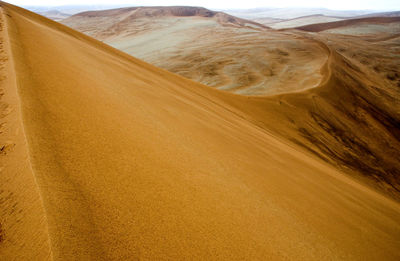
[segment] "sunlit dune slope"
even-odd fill
[[[33,174],[25,135],[23,129],[23,124],[20,116],[21,112],[21,105],[15,82],[16,81],[12,58],[10,52],[9,40],[7,36],[7,29],[5,25],[4,10],[1,10],[0,27],[0,260],[48,260],[51,255],[48,231],[45,212],[36,179]]]
[[[216,260],[399,260],[400,254],[398,248],[400,237],[400,208],[398,204],[347,178],[342,172],[275,137],[242,116],[251,112],[237,109],[247,104],[246,98],[224,93],[154,67],[54,22],[24,10],[2,3],[3,34],[10,39],[3,44],[4,49],[2,90],[6,93],[1,99],[9,107],[2,106],[3,113],[1,138],[16,143],[15,147],[0,155],[2,161],[0,258],[6,260]],[[258,110],[254,101],[251,117],[261,117],[264,112]],[[270,120],[275,121],[281,116],[271,113]],[[5,136],[10,127],[18,129]]]
[[[335,23],[309,25],[319,28],[324,25],[334,26],[338,29],[358,31],[358,26],[367,26],[370,36],[351,36],[327,33],[308,33],[297,30],[245,30],[241,27],[235,28],[223,26],[215,22],[191,17],[185,20],[170,16],[166,18],[150,17],[134,18],[117,32],[109,29],[121,12],[127,13],[128,8],[97,12],[81,13],[63,22],[96,37],[124,51],[193,80],[224,90],[244,95],[289,94],[282,97],[293,97],[288,108],[277,102],[281,97],[242,98],[246,101],[239,111],[249,111],[254,105],[259,113],[245,117],[255,118],[254,123],[302,146],[335,166],[339,166],[353,177],[361,177],[392,196],[399,198],[400,184],[400,137],[398,133],[400,126],[400,95],[398,88],[400,81],[397,34],[389,33],[398,17],[352,19]],[[314,97],[319,97],[323,93],[323,105],[317,104]],[[374,23],[380,23],[385,30],[375,30]],[[102,20],[105,24],[97,25],[93,22]],[[161,12],[160,7],[151,9]]]
[[[210,86],[240,94],[256,94],[260,95],[273,94],[299,90],[317,86],[321,79],[320,68],[327,59],[326,52],[317,44],[301,36],[286,32],[280,32],[266,28],[259,24],[221,13],[217,13],[203,8],[187,7],[194,14],[190,16],[175,15],[184,12],[178,7],[140,7],[87,12],[75,15],[61,22],[66,25],[104,42],[116,48],[150,63],[185,77]],[[204,13],[211,13],[207,17]],[[215,18],[221,15],[221,19]]]

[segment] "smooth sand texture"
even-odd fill
[[[348,178],[340,171],[309,155],[299,148],[259,127],[245,117],[263,117],[256,109],[240,110],[248,101],[256,107],[254,100],[221,92],[154,67],[54,22],[13,6],[2,4],[2,20],[10,39],[3,46],[11,46],[12,53],[7,52],[7,69],[14,63],[15,71],[7,74],[4,90],[13,94],[18,89],[18,101],[3,100],[22,112],[22,124],[19,113],[1,119],[7,125],[17,119],[24,128],[26,137],[10,137],[22,153],[2,155],[8,164],[19,164],[17,157],[30,157],[31,170],[23,173],[28,180],[37,180],[37,186],[28,187],[23,181],[24,192],[19,190],[15,202],[22,205],[25,192],[37,203],[26,210],[34,213],[20,217],[19,223],[10,212],[1,215],[2,237],[0,256],[7,260],[35,260],[31,255],[37,255],[41,261],[49,255],[49,242],[53,260],[325,260],[398,260],[400,256],[400,205]],[[0,186],[13,190],[13,168],[9,165],[1,171],[11,176]],[[12,228],[21,230],[18,242],[11,239]],[[22,224],[31,224],[32,230],[26,230]],[[270,120],[278,121],[279,115],[272,115]],[[11,80],[15,75],[17,86]]]
[[[45,260],[50,259],[51,254],[50,250],[49,237],[45,212],[40,194],[31,165],[23,124],[21,118],[21,101],[17,93],[16,82],[12,57],[10,53],[9,44],[3,10],[1,10],[0,28],[0,98],[0,106],[1,110],[0,115],[0,260]]]
[[[396,40],[399,35],[392,22],[399,19],[394,17],[352,19],[338,22],[310,25],[313,29],[335,28],[340,30],[346,28],[357,28],[361,24],[371,27],[379,22],[385,31],[372,30],[370,35],[349,36],[327,33],[309,33],[297,30],[276,31],[267,29],[251,30],[239,24],[232,26],[222,25],[210,17],[190,16],[186,17],[169,15],[174,8],[151,7],[152,13],[136,13],[137,9],[125,8],[81,13],[66,19],[64,23],[110,44],[123,51],[191,79],[227,91],[248,96],[238,103],[232,103],[243,113],[242,117],[286,140],[302,147],[354,177],[364,179],[373,186],[395,198],[400,199],[400,93],[400,65]],[[192,8],[200,13],[203,8]],[[234,101],[241,100],[240,95]],[[179,13],[179,8],[173,13]]]

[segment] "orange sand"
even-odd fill
[[[19,8],[2,3],[2,19],[3,63],[1,89],[5,93],[2,100],[5,116],[1,119],[2,141],[16,144],[1,155],[1,230],[0,257],[4,260],[313,260],[399,260],[400,205],[350,179],[337,169],[311,156],[283,139],[277,138],[241,114],[262,118],[257,110],[241,111],[246,99],[221,92],[183,78],[145,63],[59,24]]]

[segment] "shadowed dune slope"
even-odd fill
[[[238,97],[241,101],[229,99],[231,103],[245,113],[243,117],[283,138],[303,147],[324,160],[342,169],[354,177],[359,178],[387,193],[398,200],[400,189],[400,127],[400,92],[396,83],[398,75],[393,73],[394,80],[390,82],[383,79],[381,75],[366,66],[357,65],[332,49],[327,65],[323,69],[325,79],[319,87],[296,93],[291,93],[267,97]],[[380,63],[385,60],[381,58]]]
[[[15,102],[13,106],[22,113],[8,116],[21,120],[27,143],[14,137],[15,143],[29,153],[31,170],[26,173],[27,178],[37,180],[37,186],[27,186],[19,181],[24,190],[15,190],[16,198],[1,198],[2,202],[20,204],[26,190],[37,198],[39,194],[43,200],[27,209],[45,221],[29,220],[33,215],[23,215],[16,220],[11,212],[1,212],[1,229],[0,256],[12,260],[12,249],[19,260],[32,260],[32,253],[48,257],[49,245],[54,260],[329,260],[399,260],[400,254],[398,248],[400,237],[400,208],[398,204],[349,179],[340,171],[287,144],[246,119],[238,108],[247,104],[241,98],[209,88],[152,66],[61,25],[27,11],[1,3],[4,16],[11,49],[5,64],[14,63],[15,72],[8,75],[10,91],[15,93],[10,76],[15,75],[20,105]],[[17,182],[10,167],[14,154],[6,154],[8,164],[1,171],[10,177],[1,184],[3,189],[14,189],[12,182]],[[11,241],[12,229],[20,229],[19,241]],[[35,236],[22,225],[31,223]],[[259,113],[255,108],[251,113],[252,117],[263,116]],[[270,114],[272,121],[280,117]],[[2,118],[6,126],[10,120]],[[42,235],[47,241],[38,240]]]

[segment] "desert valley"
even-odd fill
[[[64,13],[62,9],[36,13],[1,1],[0,12],[0,260],[400,260],[400,12],[328,11],[314,12],[303,10],[272,11],[268,9],[215,11],[201,7],[179,6],[124,7],[111,9]]]

